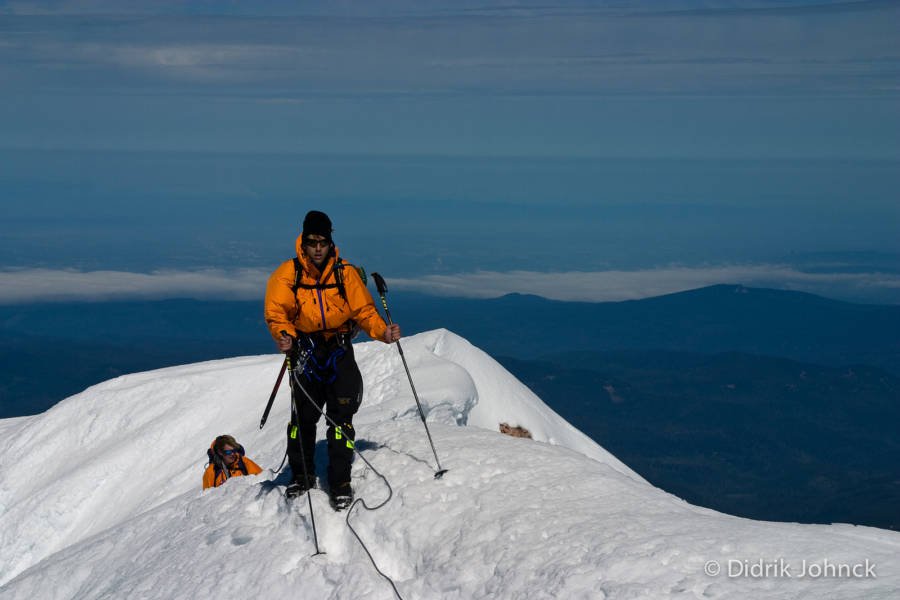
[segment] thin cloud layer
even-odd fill
[[[250,92],[231,85],[253,81],[258,96],[285,92],[301,97],[309,94],[338,93],[354,96],[401,92],[411,94],[674,94],[873,94],[872,83],[895,84],[896,47],[889,24],[891,6],[876,5],[884,14],[831,13],[841,7],[854,10],[855,4],[814,3],[801,9],[794,3],[762,3],[753,11],[735,11],[732,3],[681,2],[675,11],[657,12],[650,2],[636,8],[624,3],[595,12],[578,3],[557,7],[523,5],[499,18],[479,11],[511,8],[502,4],[478,3],[479,10],[429,8],[417,3],[400,3],[391,19],[365,19],[364,2],[347,10],[342,17],[285,16],[277,5],[255,16],[185,10],[179,3],[167,10],[156,3],[134,3],[131,14],[148,14],[144,19],[127,18],[121,9],[98,14],[96,3],[86,4],[87,22],[74,1],[56,5],[65,18],[15,17],[28,11],[28,3],[10,5],[8,43],[0,45],[1,73],[30,91],[58,92],[61,86],[85,94],[82,71],[90,71],[102,86],[134,93],[190,95],[200,90],[212,96],[242,96]],[[60,67],[76,70],[72,79],[60,81]],[[176,86],[194,81],[200,88]],[[417,6],[425,15],[403,9]]]
[[[897,44],[894,25],[900,12],[897,3],[765,0],[744,3],[698,0],[585,2],[425,2],[211,2],[80,0],[0,2],[0,81],[0,148],[89,148],[135,150],[301,152],[549,156],[697,156],[732,157],[787,156],[896,157]]]
[[[478,298],[493,298],[512,293],[530,294],[561,301],[618,301],[639,299],[724,283],[802,291],[830,295],[837,289],[861,296],[876,293],[884,297],[895,294],[900,298],[900,273],[807,273],[783,265],[747,265],[749,266],[674,267],[629,271],[568,272],[550,273],[527,271],[494,272],[486,271],[448,275],[428,275],[415,278],[390,278],[391,288],[442,296]],[[258,300],[262,298],[269,273],[260,269],[134,272],[110,271],[82,272],[71,270],[27,269],[0,272],[0,304],[17,304],[29,302],[93,301],[180,298],[230,300]]]
[[[32,302],[91,301],[182,298],[239,300],[261,299],[269,273],[263,270],[245,269],[236,270],[158,271],[147,273],[112,271],[99,271],[83,272],[71,270],[28,269],[0,272],[0,304],[13,304]]]

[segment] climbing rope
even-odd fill
[[[361,503],[364,509],[371,511],[378,510],[387,504],[393,496],[393,490],[386,477],[375,468],[356,447],[353,441],[352,450],[377,476],[383,480],[388,490],[388,497],[379,504],[370,507],[361,497],[356,499],[347,510],[345,522],[371,561],[377,573],[389,582],[397,598],[403,600],[394,581],[379,568],[371,553],[359,535],[350,523],[350,516],[353,509],[356,505]],[[292,370],[292,378],[294,382],[310,402],[326,420],[330,424],[336,428],[341,427],[319,407],[303,386],[296,370]]]

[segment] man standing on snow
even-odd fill
[[[311,210],[304,219],[302,232],[296,241],[297,258],[283,262],[269,277],[265,300],[265,320],[280,351],[308,355],[299,385],[291,378],[293,409],[288,431],[288,458],[293,478],[285,493],[288,498],[297,497],[316,485],[314,458],[317,423],[324,405],[328,419],[327,439],[329,494],[333,508],[339,511],[349,506],[353,498],[350,475],[355,435],[352,420],[362,401],[362,378],[355,360],[351,340],[357,326],[374,339],[389,343],[399,340],[402,334],[398,325],[387,325],[375,308],[373,299],[356,268],[342,260],[332,238],[332,224],[327,214]]]

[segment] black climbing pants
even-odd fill
[[[355,361],[352,345],[348,343],[343,347],[344,352],[334,363],[334,370],[300,375],[300,380],[309,397],[300,390],[292,377],[291,383],[294,406],[292,421],[289,425],[287,451],[289,464],[295,479],[301,480],[305,472],[313,482],[315,474],[315,453],[317,424],[321,416],[318,408],[324,408],[326,414],[337,426],[328,423],[327,435],[328,465],[328,479],[331,490],[337,490],[350,482],[350,478],[355,433],[351,420],[361,404],[363,389],[362,377]],[[325,364],[337,347],[335,343],[319,346],[314,351],[320,364]],[[332,375],[333,381],[327,382]],[[316,403],[314,407],[310,399]]]

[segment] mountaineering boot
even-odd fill
[[[301,474],[299,477],[295,477],[293,481],[288,485],[285,491],[285,497],[288,499],[292,499],[302,495],[310,489],[314,488],[316,483],[315,476],[311,475],[307,478]]]
[[[348,482],[331,489],[329,494],[330,506],[336,511],[341,511],[349,507],[353,501],[353,491],[349,482]]]

